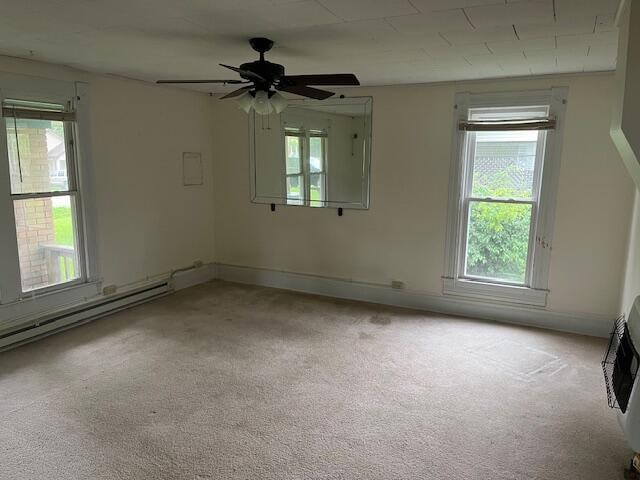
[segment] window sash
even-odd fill
[[[25,193],[10,193],[12,200],[35,198],[41,198],[67,195],[72,194],[78,194],[77,171],[76,165],[75,144],[73,138],[75,138],[75,128],[73,123],[69,122],[64,122],[64,129],[65,155],[65,160],[67,172],[67,190],[52,190],[39,192]]]
[[[15,205],[16,201],[32,199],[33,198],[50,198],[58,196],[67,196],[71,197],[72,222],[74,245],[74,253],[78,269],[77,278],[70,280],[27,290],[22,290],[22,273],[20,270],[20,284],[21,298],[30,298],[36,295],[47,293],[80,284],[85,283],[86,279],[86,270],[85,253],[82,231],[82,212],[79,193],[75,192],[60,192],[60,195],[39,194],[35,196],[30,195],[12,199],[12,204]]]
[[[458,278],[472,280],[478,280],[488,283],[521,287],[523,286],[530,287],[532,272],[535,241],[535,237],[538,203],[533,201],[493,199],[482,199],[469,198],[464,199],[462,212],[463,224],[461,228],[461,235],[460,240],[461,252],[458,273]],[[470,212],[472,203],[493,203],[523,205],[531,205],[531,215],[529,227],[527,255],[525,273],[523,282],[512,282],[499,278],[474,275],[467,273],[467,256]]]
[[[327,186],[326,179],[327,177],[325,172],[315,172],[310,174],[310,179],[312,175],[313,176],[319,176],[321,179],[321,196],[320,200],[311,200],[311,181],[309,181],[309,200],[308,204],[311,206],[323,206],[326,201]]]
[[[533,266],[535,259],[535,242],[539,213],[539,197],[541,189],[542,171],[546,150],[546,132],[538,132],[532,187],[532,199],[489,197],[477,197],[472,195],[474,167],[476,152],[477,140],[475,131],[462,132],[463,137],[461,159],[463,170],[458,233],[458,257],[456,272],[458,278],[463,279],[477,280],[499,285],[507,285],[531,287],[533,282]],[[506,281],[499,279],[469,275],[467,271],[467,257],[470,213],[470,205],[474,202],[513,204],[531,204],[531,215],[529,227],[529,234],[525,276],[523,283]]]
[[[462,187],[461,192],[463,198],[475,198],[472,194],[474,167],[477,141],[475,132],[465,132],[464,136],[462,153],[463,173]],[[536,147],[536,156],[533,175],[532,192],[532,200],[537,203],[539,197],[542,177],[542,171],[546,149],[546,135],[539,132]],[[489,197],[497,200],[501,197]],[[516,199],[507,199],[510,200],[518,200]],[[529,199],[521,199],[526,201]]]
[[[70,121],[64,121],[63,125],[64,131],[65,159],[67,174],[67,190],[52,190],[39,192],[25,193],[14,193],[10,191],[11,198],[37,198],[41,195],[48,196],[56,196],[59,192],[60,194],[71,193],[77,193],[77,174],[75,148],[75,143],[74,139],[76,136],[75,123]],[[3,135],[7,141],[6,123],[2,122]],[[7,107],[3,107],[3,118],[28,118],[26,117],[5,117],[4,112]],[[36,118],[43,120],[56,120],[51,118]],[[38,112],[45,113],[48,110],[34,110]],[[9,162],[8,158],[0,161],[4,161]],[[75,112],[72,112],[75,119]],[[60,112],[52,112],[55,113],[62,113]],[[16,135],[18,134],[16,128]]]
[[[326,202],[326,198],[319,200],[311,200],[311,175],[322,175],[322,187],[323,197],[326,197],[327,184],[327,150],[328,132],[324,130],[310,129],[306,129],[303,127],[284,127],[285,149],[284,164],[285,172],[284,178],[285,180],[284,188],[286,201],[292,204],[308,206],[317,206]],[[287,162],[286,141],[287,137],[296,137],[300,139],[299,146],[300,150],[299,155],[301,162],[301,171],[294,173],[287,173]],[[310,138],[318,138],[322,139],[321,145],[322,151],[322,155],[321,170],[311,172],[310,161]],[[300,200],[289,197],[287,193],[287,181],[289,177],[300,177],[302,194],[302,198]]]
[[[76,117],[75,111],[65,111],[63,105],[44,102],[33,102],[10,99],[2,101],[2,119],[6,118],[63,121],[65,150],[65,159],[67,175],[67,188],[63,190],[55,190],[27,193],[14,193],[10,190],[8,195],[11,206],[12,216],[14,223],[13,231],[17,234],[13,212],[15,202],[22,200],[67,196],[71,197],[73,213],[73,227],[75,256],[77,260],[78,277],[72,280],[23,291],[22,286],[22,272],[18,268],[17,291],[20,299],[31,298],[38,295],[52,292],[87,282],[86,255],[83,226],[84,222],[82,214],[81,197],[78,187],[75,143],[76,131],[75,121]],[[2,134],[6,143],[7,139],[6,123],[2,121]],[[5,162],[8,169],[8,156],[0,161]],[[18,261],[18,253],[17,248],[13,253]],[[15,241],[16,249],[19,243],[16,235]]]
[[[284,139],[285,145],[285,153],[284,157],[285,163],[285,175],[298,175],[303,173],[304,169],[304,155],[303,157],[304,149],[303,145],[304,141],[304,135],[297,131],[293,132],[285,131],[285,135]],[[289,173],[287,171],[287,159],[288,161],[287,140],[289,138],[298,138],[298,171]]]
[[[305,144],[304,152],[303,169],[305,176],[305,192],[304,205],[309,206],[322,206],[326,199],[316,200],[311,200],[311,175],[322,175],[322,189],[323,195],[326,191],[326,177],[325,173],[326,169],[326,160],[327,156],[326,145],[326,139],[328,136],[326,132],[317,130],[309,130],[305,137],[304,146]],[[321,170],[313,172],[311,172],[311,150],[310,146],[311,138],[319,138],[323,139],[321,143],[322,153]]]
[[[310,171],[311,174],[326,173],[327,157],[328,154],[327,149],[328,134],[324,133],[318,133],[314,134],[309,134],[309,143],[311,138],[317,138],[321,139],[322,158],[320,170],[312,172]],[[309,154],[309,171],[310,169],[310,144],[308,148]]]
[[[284,187],[285,191],[285,197],[286,203],[294,205],[299,205],[304,204],[305,200],[305,195],[306,187],[304,175],[303,173],[298,173],[294,174],[285,174],[285,183]],[[288,191],[288,179],[295,177],[299,179],[299,182],[301,194],[300,198],[290,197]]]

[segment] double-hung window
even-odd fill
[[[285,183],[287,204],[294,205],[322,206],[326,199],[326,175],[328,134],[326,130],[316,129],[306,129],[302,127],[289,127],[284,128],[285,140]]]
[[[566,91],[560,90],[511,95],[461,95],[457,98],[454,166],[451,183],[447,262],[444,283],[444,293],[472,296],[485,299],[542,305],[546,304],[547,280],[559,159],[559,136]]]
[[[87,135],[87,107],[88,93],[86,84],[0,74],[0,222],[3,226],[0,233],[0,328],[9,327],[22,319],[57,306],[81,301],[96,294],[98,282],[94,219],[89,213],[93,209]],[[82,169],[79,164],[80,144],[84,145]]]
[[[303,149],[304,139],[304,131],[300,128],[288,128],[285,129],[285,182],[287,203],[294,205],[304,205],[305,201],[305,194],[306,190],[304,168],[304,153]]]
[[[2,102],[4,125],[6,134],[10,180],[10,194],[14,212],[20,271],[21,289],[24,293],[82,279],[84,275],[79,230],[81,225],[78,218],[78,192],[76,176],[73,133],[76,114],[66,105],[7,99]]]

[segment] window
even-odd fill
[[[299,205],[304,205],[305,201],[305,190],[303,160],[303,151],[304,135],[302,129],[295,129],[287,128],[285,131],[285,164],[286,198],[288,204]]]
[[[522,285],[530,283],[531,238],[534,231],[546,134],[544,130],[503,130],[467,131],[463,159],[466,175],[463,191],[464,227],[465,237],[462,242],[463,260],[460,275],[464,277]],[[514,117],[529,118],[533,116],[548,117],[548,107],[527,110],[507,108],[469,109],[469,120],[504,121]]]
[[[320,130],[286,127],[285,132],[285,181],[287,204],[296,205],[322,206],[326,198],[326,179],[327,147],[328,135],[326,131]]]
[[[326,161],[326,152],[327,136],[325,132],[319,131],[311,131],[309,135],[309,188],[308,197],[312,205],[319,205],[326,200],[326,175],[325,171]]]
[[[5,100],[2,105],[6,136],[11,189],[10,194],[13,203],[20,272],[22,293],[76,280],[83,276],[78,246],[77,197],[72,137],[74,116],[63,105]]]
[[[89,136],[89,87],[86,83],[64,81],[0,72],[0,226],[0,331],[15,328],[59,307],[80,303],[99,294],[100,277],[97,253],[92,170]]]
[[[81,303],[99,294],[100,279],[96,240],[92,168],[89,135],[89,86],[81,82],[73,82],[0,72],[0,226],[0,331],[16,328],[60,307]]]
[[[550,93],[546,95],[519,95],[514,98],[498,95],[477,96],[467,95],[458,99],[455,166],[452,174],[446,275],[444,281],[445,293],[540,305],[546,304],[546,296],[548,263],[559,156],[557,137],[562,102]]]

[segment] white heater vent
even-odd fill
[[[617,337],[622,339],[620,344],[616,349],[616,355],[613,373],[618,369],[618,376],[611,378],[614,395],[619,395],[615,398],[620,408],[618,419],[630,447],[636,451],[640,451],[640,391],[638,385],[638,354],[636,349],[640,347],[640,295],[635,301],[626,323],[621,337],[616,332]]]
[[[610,337],[609,345],[602,363],[608,399],[608,403],[611,408],[618,408],[624,413],[626,412],[629,400],[638,371],[639,361],[638,354],[631,339],[627,325],[622,316],[615,323],[612,331]]]

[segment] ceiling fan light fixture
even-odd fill
[[[254,102],[254,98],[252,94],[250,92],[246,92],[237,99],[238,104],[240,109],[241,109],[246,113],[248,114],[252,107]]]
[[[255,92],[247,92],[238,97],[237,100],[239,108],[248,114],[252,108],[258,115],[268,115],[273,112],[279,114],[287,107],[288,103],[285,97],[276,92],[268,92],[263,90],[259,90]]]
[[[272,105],[276,113],[276,114],[280,114],[288,105],[286,98],[280,94],[276,92],[274,92],[270,99]]]
[[[267,91],[261,90],[256,90],[254,97],[253,107],[257,114],[262,115],[268,115],[273,111],[273,107],[270,101],[269,96]]]

